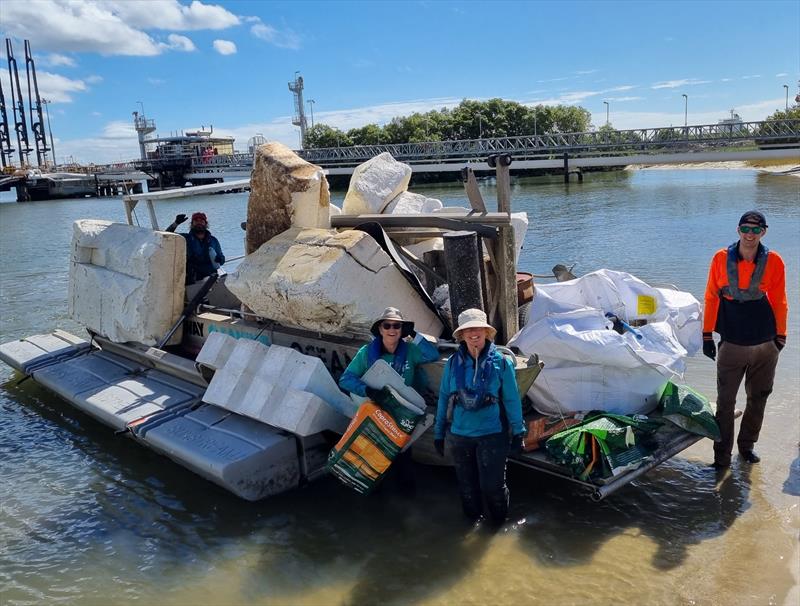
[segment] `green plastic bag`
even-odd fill
[[[669,381],[660,399],[660,405],[663,411],[662,416],[676,425],[689,432],[720,441],[720,431],[713,411],[707,398],[685,385],[676,385]]]

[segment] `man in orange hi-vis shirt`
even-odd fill
[[[737,441],[740,456],[749,463],[757,463],[760,459],[753,449],[760,432],[767,398],[772,391],[778,357],[786,342],[788,304],[786,295],[784,262],[776,252],[769,250],[760,242],[767,230],[766,218],[760,211],[748,211],[740,217],[738,230],[739,240],[728,247],[717,251],[712,260],[706,289],[703,328],[703,353],[717,363],[717,417],[722,439],[714,445],[714,466],[720,468],[730,466],[734,433],[734,412],[737,392],[744,377],[747,400]],[[721,337],[718,355],[711,331],[716,331]]]

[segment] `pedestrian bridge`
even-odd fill
[[[624,130],[607,129],[577,133],[552,133],[522,136],[325,148],[298,150],[298,154],[310,162],[321,166],[331,175],[350,175],[354,167],[381,153],[388,152],[398,160],[412,165],[415,173],[459,171],[467,165],[477,171],[493,171],[485,161],[491,154],[510,154],[513,159],[512,170],[562,168],[567,158],[569,167],[604,167],[651,164],[690,163],[736,160],[783,159],[800,162],[800,120],[773,120],[767,121]],[[186,179],[226,178],[231,179],[248,177],[252,168],[253,154],[236,154],[192,159]]]

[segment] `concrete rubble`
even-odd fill
[[[248,203],[246,230],[246,250],[248,254],[258,249],[262,244],[290,227],[330,228],[330,196],[327,180],[321,168],[307,162],[281,143],[271,142],[260,146],[256,150],[251,178],[251,191]]]
[[[333,335],[344,331],[366,333],[374,319],[388,306],[400,307],[406,317],[413,319],[421,332],[436,336],[442,333],[442,325],[438,318],[426,305],[374,239],[364,232],[353,230],[338,232],[331,230],[293,228],[277,236],[246,257],[235,272],[228,276],[227,286],[242,302],[259,315],[282,323]]]
[[[180,235],[143,228],[97,220],[78,220],[73,223],[68,299],[70,316],[91,330],[115,342],[137,342],[147,345],[155,345],[168,331],[181,314],[184,305],[186,250],[185,240]],[[179,342],[183,333],[179,327],[171,342]]]

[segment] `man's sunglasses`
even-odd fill
[[[398,330],[402,328],[402,323],[393,323],[385,322],[381,325],[384,330]]]
[[[745,234],[752,233],[756,235],[761,234],[764,228],[757,226],[750,227],[750,226],[743,225],[739,227],[740,232]]]

